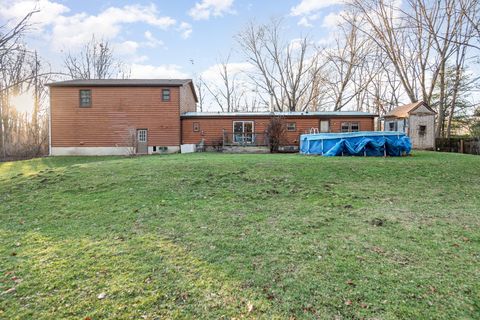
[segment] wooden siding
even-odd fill
[[[148,146],[178,146],[180,142],[180,112],[179,107],[180,91],[179,87],[168,87],[171,91],[171,102],[162,102],[162,87],[93,87],[89,88],[83,87],[51,87],[50,92],[51,116],[51,139],[52,147],[90,147],[127,146],[131,145],[130,132],[137,129],[148,129]],[[87,108],[79,108],[79,89],[90,89],[92,93],[92,106]]]
[[[192,91],[192,88],[190,83],[180,87],[180,113],[191,112],[196,112],[196,103],[194,95]]]
[[[233,117],[211,117],[207,118],[201,117],[187,117],[182,119],[182,144],[197,144],[204,138],[206,144],[210,145],[221,142],[224,128],[230,134],[233,130],[233,121],[254,121],[254,129],[256,133],[264,133],[270,120],[270,117]],[[338,117],[332,118],[307,116],[309,117],[286,117],[285,122],[296,122],[296,131],[292,132],[288,130],[287,135],[288,144],[293,145],[298,145],[300,134],[308,133],[311,128],[320,128],[319,120],[330,120],[330,132],[341,132],[341,122],[358,122],[360,126],[361,131],[374,131],[374,117],[354,117],[342,118]],[[198,123],[200,128],[199,132],[194,132],[194,123]]]
[[[409,118],[409,130],[408,134],[411,139],[413,149],[424,149],[433,150],[435,146],[435,115],[431,114],[412,114]],[[420,126],[426,126],[426,131],[424,135],[420,134]]]

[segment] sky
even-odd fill
[[[239,71],[246,64],[234,37],[251,21],[266,22],[272,18],[283,18],[285,23],[285,36],[293,40],[301,35],[308,35],[317,41],[327,38],[331,32],[342,6],[340,0],[205,0],[118,1],[28,0],[0,0],[0,24],[13,24],[34,9],[41,10],[32,17],[33,26],[25,40],[29,48],[37,50],[42,57],[51,63],[53,69],[59,70],[62,66],[63,57],[68,52],[74,53],[90,40],[93,34],[98,38],[107,39],[114,49],[115,55],[131,67],[131,78],[195,78],[200,75],[205,78],[215,78],[216,64],[230,54],[231,67]]]

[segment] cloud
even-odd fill
[[[0,2],[0,16],[6,20],[13,20],[10,22],[15,23],[24,18],[26,14],[34,10],[39,10],[39,12],[34,13],[30,20],[33,25],[34,30],[38,31],[42,31],[44,27],[51,24],[57,20],[57,18],[71,11],[65,5],[47,0],[39,0],[35,1],[33,0],[17,1],[13,0],[9,1],[8,0]]]
[[[334,28],[339,26],[344,20],[343,16],[345,12],[341,12],[337,13],[333,12],[324,17],[322,26],[328,28]]]
[[[308,15],[312,13],[331,6],[340,4],[344,3],[344,0],[303,0],[296,6],[291,8],[291,15],[294,16],[299,16]]]
[[[202,79],[208,82],[221,83],[222,79],[220,73],[222,66],[221,64],[214,64],[201,73]],[[230,76],[235,76],[242,73],[246,71],[252,70],[253,68],[252,64],[245,62],[237,62],[233,63],[227,63],[227,70]]]
[[[320,16],[319,14],[312,14],[314,15],[304,16],[299,20],[298,25],[301,26],[310,28],[314,26],[312,23],[312,22],[317,20],[321,17]]]
[[[185,78],[189,78],[188,74],[181,70],[181,66],[173,64],[160,65],[158,66],[135,63],[130,66],[131,72],[131,78],[153,79],[158,78],[178,78],[176,79]]]
[[[290,15],[300,17],[298,24],[299,26],[308,27],[313,27],[312,22],[319,19],[319,11],[328,7],[345,3],[345,0],[303,0],[296,6],[292,7],[290,11]]]
[[[233,4],[234,0],[203,0],[194,4],[196,5],[190,9],[188,13],[194,20],[208,20],[212,16],[216,17],[217,16],[221,16],[225,13],[234,13],[233,9],[231,8]]]
[[[24,17],[26,13],[36,8],[41,11],[34,14],[31,21],[37,28],[35,30],[43,35],[47,35],[54,49],[58,50],[63,49],[75,49],[81,46],[90,40],[93,34],[98,38],[102,38],[106,40],[112,40],[121,34],[122,28],[125,24],[143,23],[160,29],[165,30],[177,24],[176,20],[168,16],[164,16],[160,15],[157,8],[154,4],[146,5],[141,5],[137,4],[120,7],[111,6],[107,8],[96,15],[88,14],[84,12],[69,15],[70,9],[64,5],[54,1],[48,0],[5,0],[0,2],[0,17],[14,21],[18,21]],[[48,33],[43,30],[45,26],[52,26]]]
[[[130,41],[126,41],[119,43],[113,44],[113,49],[115,52],[117,54],[125,56],[130,55],[135,55],[139,46],[140,46],[138,42],[132,41],[128,40]]]
[[[147,41],[144,43],[146,46],[154,48],[160,46],[164,46],[164,42],[156,38],[150,31],[146,31],[144,34],[145,37]]]
[[[107,39],[112,39],[119,35],[123,24],[128,24],[142,22],[162,29],[166,29],[176,24],[175,20],[166,16],[158,16],[156,6],[152,4],[148,6],[134,5],[128,5],[121,8],[115,7],[111,7],[96,15],[88,15],[85,13],[81,13],[70,16],[62,16],[58,18],[53,27],[53,44],[54,48],[59,49],[65,46],[69,48],[74,48],[83,44],[89,40],[94,32],[99,37]]]
[[[177,30],[181,33],[181,37],[184,39],[185,39],[189,38],[193,30],[191,24],[190,24],[186,22],[182,22]]]

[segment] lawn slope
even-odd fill
[[[0,164],[0,319],[61,319],[258,318],[338,319],[367,318],[395,319],[400,318],[471,319],[480,317],[480,156],[419,152],[408,158],[328,158],[293,155],[249,155],[199,154],[124,158],[108,157],[50,158]]]

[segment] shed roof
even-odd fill
[[[326,116],[333,117],[337,116],[368,117],[375,117],[378,115],[366,112],[348,111],[344,111],[334,112],[326,111],[324,112],[187,112],[182,114],[182,117],[260,117],[283,116],[287,117],[289,116],[293,117],[314,116]]]
[[[437,113],[434,110],[429,107],[426,103],[422,101],[417,101],[419,102],[416,102],[397,107],[392,110],[386,114],[385,115],[384,117],[389,118],[387,117],[396,118],[407,118],[411,112],[415,110],[421,106],[425,106],[428,109],[433,113]]]

